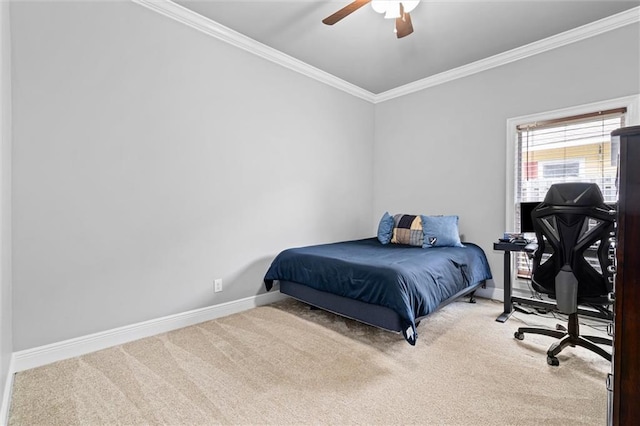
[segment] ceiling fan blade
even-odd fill
[[[410,15],[409,13],[403,13],[401,17],[396,18],[396,24],[395,22],[397,34],[397,38],[401,38],[407,36],[413,32],[413,28]]]
[[[352,13],[363,6],[369,3],[372,0],[356,0],[339,10],[322,21],[323,23],[328,25],[332,25],[336,23]]]

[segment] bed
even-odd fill
[[[464,243],[457,247],[438,247],[424,248],[406,244],[381,244],[377,237],[365,239],[310,246],[284,250],[274,259],[264,278],[266,289],[270,292],[275,281],[279,282],[281,292],[311,305],[388,330],[401,332],[408,343],[415,345],[417,337],[416,324],[424,317],[450,302],[466,295],[471,295],[492,276],[484,251],[473,243]]]

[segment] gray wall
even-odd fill
[[[374,212],[378,216],[388,209],[393,213],[459,214],[460,228],[467,240],[479,243],[488,255],[496,287],[503,288],[502,252],[494,252],[491,245],[505,231],[506,183],[506,160],[506,120],[511,118],[640,93],[640,64],[639,25],[635,24],[516,62],[376,105],[374,164]]]
[[[159,317],[264,293],[261,279],[274,256],[285,247],[372,236],[372,181],[373,105],[212,38],[133,3],[125,2],[12,3],[14,120],[13,185],[13,289],[14,347],[17,351]],[[225,291],[213,294],[213,279],[222,277]]]
[[[4,397],[4,386],[6,382],[12,351],[12,312],[11,289],[11,153],[11,49],[9,7],[7,2],[0,2],[0,402]],[[4,422],[4,418],[0,417],[0,422]]]

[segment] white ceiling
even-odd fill
[[[352,1],[268,0],[249,1],[191,0],[173,0],[178,4],[250,38],[368,91],[377,94],[544,39],[635,7],[640,5],[640,0],[504,0],[500,1],[472,0],[423,0],[411,14],[415,33],[398,40],[393,32],[393,20],[386,20],[366,5],[333,26],[324,25],[321,20]]]

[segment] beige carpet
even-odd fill
[[[457,301],[424,320],[418,328],[419,338],[416,347],[409,346],[399,334],[390,333],[321,311],[311,311],[299,302],[289,300],[16,374],[9,425],[222,424],[356,424],[557,425],[605,425],[606,401],[605,379],[609,363],[581,348],[570,348],[560,355],[560,367],[547,366],[545,351],[554,339],[541,336],[527,336],[523,342],[513,339],[513,332],[521,322],[513,318],[503,325],[494,320],[503,308],[500,303],[479,299],[477,305]],[[527,316],[527,321],[538,323],[542,320]]]

